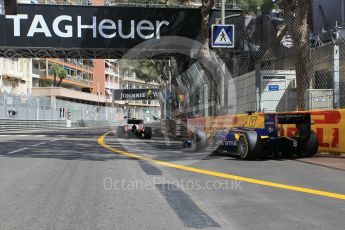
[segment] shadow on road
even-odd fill
[[[135,158],[131,158],[114,153],[98,145],[97,138],[101,135],[114,129],[110,127],[108,128],[72,130],[63,130],[52,132],[50,131],[38,133],[31,133],[31,136],[23,138],[19,137],[12,139],[0,139],[0,156],[18,158],[53,158],[65,160],[76,160],[99,161],[117,160],[126,159],[136,160]],[[197,152],[193,152],[190,148],[182,148],[182,142],[170,138],[168,141],[164,138],[158,135],[154,135],[152,139],[148,140],[134,137],[129,139],[125,138],[121,139],[117,138],[112,134],[109,134],[106,139],[106,143],[114,148],[125,151],[133,152],[139,155],[143,154],[153,159],[158,160],[172,162],[181,162],[185,161],[189,164],[199,161],[204,161],[217,159],[221,159],[231,161],[242,161],[239,157],[228,153],[224,153],[214,152],[209,149]],[[275,160],[279,161],[300,159],[304,157],[292,156],[283,156],[279,157],[260,157],[257,161]],[[50,141],[62,136],[62,139]],[[35,145],[43,142],[43,144],[36,146]],[[44,135],[44,137],[40,137],[36,135]],[[27,148],[23,150],[19,149]]]
[[[263,161],[274,160],[276,161],[293,160],[303,159],[307,156],[290,155],[272,156],[267,156],[261,155],[263,156],[259,156],[257,159],[251,160],[245,160],[248,161]],[[218,152],[213,152],[204,159],[204,160],[221,159],[227,160],[230,161],[244,161],[240,157],[234,154],[223,152],[222,153]]]

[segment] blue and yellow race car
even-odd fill
[[[246,118],[249,121],[241,126],[228,129],[215,131],[210,134],[208,145],[210,145],[219,152],[228,152],[237,155],[243,159],[254,159],[260,156],[273,156],[286,154],[290,154],[312,156],[316,154],[319,146],[316,134],[311,130],[311,115],[307,112],[295,112],[291,113],[248,113]],[[192,133],[191,146],[195,146],[195,150],[202,145],[202,137],[198,132]]]

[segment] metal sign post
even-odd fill
[[[340,50],[338,45],[336,45],[334,46],[333,59],[333,100],[334,108],[340,108],[340,68],[339,61],[340,53],[339,55]]]

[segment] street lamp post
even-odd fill
[[[220,106],[222,111],[223,109],[222,113],[228,113],[229,101],[228,94],[229,93],[225,90],[228,89],[229,81],[229,76],[225,75],[226,65],[224,61],[223,62],[222,66],[221,64],[221,69],[220,88]],[[226,0],[222,0],[221,3],[221,18],[216,18],[215,20],[218,25],[220,23],[224,25],[226,23],[225,20],[231,18],[239,17],[242,15],[240,14],[233,14],[226,16],[225,15],[225,6]]]
[[[226,79],[225,72],[226,66],[224,61],[221,67],[222,72],[221,75],[220,93],[221,93],[220,100],[221,113],[224,113],[225,111],[224,107],[225,105],[224,100],[225,102],[225,87],[224,87]],[[225,4],[226,0],[222,0],[221,3],[221,24],[225,25]]]
[[[225,4],[226,0],[222,0],[221,3],[221,24],[225,24]]]

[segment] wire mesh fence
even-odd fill
[[[311,36],[310,30],[305,30],[305,26],[297,23],[298,12],[294,11],[288,14],[279,13],[268,15],[261,15],[256,17],[248,16],[246,22],[245,40],[242,52],[233,56],[231,70],[237,93],[237,112],[254,111],[283,111],[306,110],[319,110],[339,108],[345,108],[345,45],[344,28],[339,27]],[[298,37],[307,39],[299,41]],[[307,9],[297,9],[303,12]]]
[[[54,106],[50,97],[25,97],[2,93],[0,95],[0,119],[32,120],[65,120],[69,119],[74,122],[105,121],[115,124],[115,122],[122,122],[125,114],[122,108],[107,107],[84,104],[73,102],[57,99]]]

